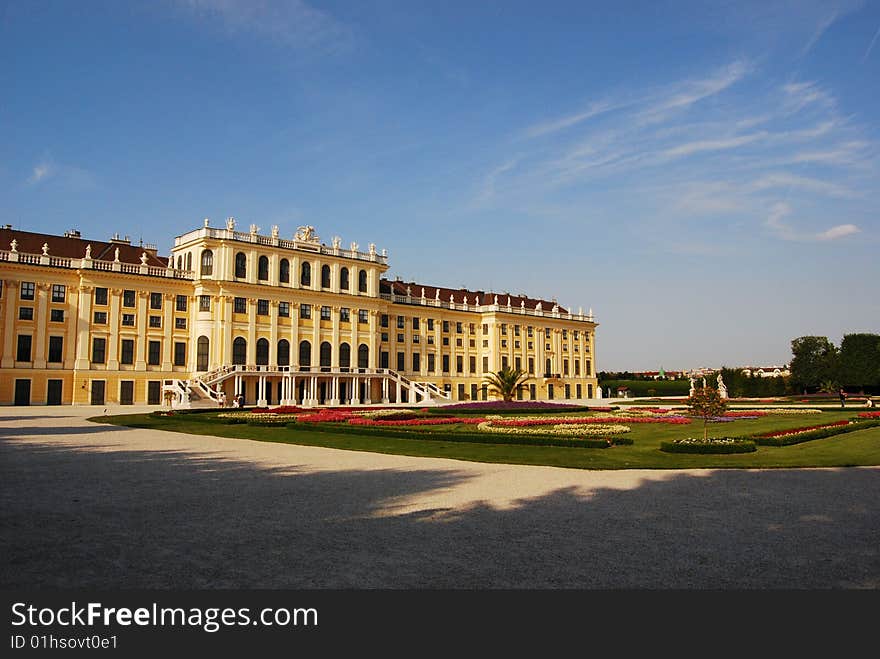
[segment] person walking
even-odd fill
[[[841,408],[844,408],[847,395],[842,386],[839,390],[839,397],[841,405]]]

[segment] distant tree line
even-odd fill
[[[796,393],[835,392],[841,387],[850,392],[877,393],[880,389],[880,335],[871,333],[845,334],[838,348],[825,336],[805,336],[793,339],[791,343],[793,358],[790,365],[790,386]]]

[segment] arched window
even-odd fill
[[[279,266],[279,278],[281,283],[289,283],[290,279],[290,267],[288,259],[281,259]]]
[[[310,286],[311,280],[311,265],[307,262],[303,262],[301,268],[301,273],[300,282],[302,286]]]
[[[207,371],[209,364],[209,339],[205,336],[200,336],[197,340],[197,371]]]
[[[182,260],[182,256],[178,255],[177,260],[177,268],[178,270],[182,270],[183,269],[182,267],[183,263]]]
[[[269,279],[269,259],[265,255],[259,257],[258,264],[258,280],[264,281]]]
[[[269,344],[268,340],[264,338],[257,339],[256,348],[256,365],[268,365],[269,361]]]
[[[242,365],[246,364],[247,354],[247,341],[242,337],[238,337],[233,341],[232,360],[233,365]]]
[[[186,254],[186,270],[191,271],[192,269],[192,254],[191,252]]]
[[[358,348],[358,368],[367,368],[369,359],[369,347],[365,344],[360,344]]]
[[[278,366],[289,366],[290,362],[290,343],[285,339],[281,339],[277,345],[277,362]]]
[[[349,290],[349,272],[348,268],[343,267],[340,272],[340,288],[343,290]]]
[[[201,256],[201,275],[212,275],[213,271],[213,252],[210,250],[203,250]]]
[[[247,263],[247,259],[246,255],[242,252],[237,252],[235,256],[235,278],[246,278]]]
[[[358,273],[358,288],[359,292],[366,293],[367,291],[367,272],[364,270],[360,270]]]
[[[331,271],[329,265],[323,265],[321,269],[321,288],[330,288]]]
[[[329,370],[331,363],[331,347],[330,343],[326,342],[322,342],[320,346],[320,364],[322,371]]]
[[[305,340],[301,342],[299,348],[299,363],[300,367],[306,367],[310,366],[311,360],[311,346],[310,342]]]
[[[341,368],[349,368],[351,365],[351,354],[350,345],[344,342],[340,345],[339,354],[339,360]]]

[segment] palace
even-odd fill
[[[58,237],[0,227],[0,316],[3,320],[0,359],[0,404],[172,404],[183,407],[205,405],[242,394],[247,405],[299,405],[422,404],[491,399],[483,376],[507,366],[524,369],[531,377],[516,394],[524,400],[590,399],[596,393],[594,320],[591,313],[572,313],[552,301],[385,279],[389,258],[371,244],[365,253],[354,243],[344,250],[338,237],[324,245],[310,226],[300,228],[292,239],[281,238],[276,226],[267,237],[253,224],[248,232],[237,231],[232,217],[222,229],[205,225],[175,238],[170,257],[159,257],[154,245],[136,245],[117,235],[108,241],[86,240],[75,230]]]

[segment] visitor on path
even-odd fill
[[[839,397],[841,405],[841,408],[844,408],[847,395],[842,386],[839,390]]]
[[[866,407],[870,408],[874,408],[875,406],[873,399],[871,395],[867,395],[869,396],[866,396]]]

